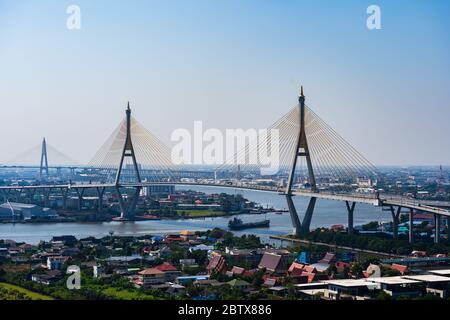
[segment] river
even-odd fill
[[[41,240],[50,240],[52,236],[63,235],[73,235],[79,238],[91,236],[98,237],[106,236],[112,231],[116,236],[161,235],[171,233],[176,233],[182,230],[203,231],[217,227],[226,229],[230,217],[209,218],[176,220],[162,220],[127,222],[66,223],[38,223],[0,224],[0,239],[11,239],[17,241],[22,241],[32,244],[36,244]],[[316,205],[310,228],[327,227],[336,224],[347,224],[347,212],[344,202],[317,199]],[[211,187],[190,187],[188,189],[209,193],[227,192],[232,194],[239,193],[249,200],[260,204],[278,209],[287,209],[285,197],[274,193],[248,190],[234,190]],[[269,242],[269,236],[286,234],[293,232],[289,213],[280,214],[267,214],[266,216],[271,222],[269,228],[261,229],[252,229],[233,233],[238,235],[246,233],[256,234],[264,241]],[[391,215],[379,207],[363,204],[356,204],[354,215],[354,226],[374,221],[389,221]],[[299,197],[294,197],[294,202],[301,218],[303,213],[307,206],[309,198]],[[264,219],[264,215],[246,215],[239,216],[244,222]]]

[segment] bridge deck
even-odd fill
[[[334,193],[321,191],[319,192],[314,192],[306,190],[295,190],[292,195],[306,197],[317,197],[315,198],[337,201],[345,201],[369,204],[376,206],[397,206],[450,217],[450,211],[445,209],[439,208],[437,206],[450,206],[450,201],[438,201],[434,202],[429,200],[414,200],[402,197],[390,197],[382,195],[378,198],[374,195],[367,195],[351,193]],[[223,188],[242,189],[256,191],[276,193],[283,195],[285,194],[283,188],[277,188],[264,186],[240,184],[226,184],[210,183],[188,182],[142,182],[140,183],[123,183],[117,186],[122,188],[133,187],[145,187],[153,185],[173,185],[196,186],[214,187]],[[97,184],[61,184],[41,185],[19,186],[0,186],[0,191],[36,189],[84,189],[107,188],[116,188],[116,184]]]

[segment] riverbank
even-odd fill
[[[381,256],[381,257],[396,258],[406,258],[409,256],[388,253],[377,251],[365,249],[361,249],[347,246],[332,244],[321,242],[307,240],[301,239],[295,239],[290,236],[270,236],[270,239],[273,239],[281,241],[287,241],[293,243],[322,246],[335,249],[340,249],[350,251],[356,253],[362,253]]]

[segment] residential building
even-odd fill
[[[155,268],[149,268],[142,270],[139,274],[142,278],[142,283],[144,287],[147,287],[153,285],[161,284],[165,283],[166,280],[164,272],[161,271]]]

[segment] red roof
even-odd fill
[[[234,275],[240,275],[244,274],[245,270],[244,268],[236,266],[233,266],[231,270],[231,271],[233,274]]]
[[[304,265],[296,262],[293,262],[289,268],[288,271],[291,275],[301,275],[302,271],[304,267]]]
[[[210,272],[214,271],[215,272],[220,273],[224,273],[227,271],[226,262],[224,257],[220,255],[214,255],[209,262],[208,267],[207,265],[207,270]]]
[[[317,271],[315,267],[311,266],[305,266],[303,269],[304,272],[309,273],[317,273]]]
[[[245,270],[243,274],[245,276],[250,277],[254,275],[256,271],[257,270],[252,269],[254,270]]]
[[[392,264],[391,267],[391,269],[399,271],[402,274],[400,275],[404,275],[407,271],[408,267],[403,265],[397,264]]]
[[[275,285],[277,281],[277,279],[275,278],[267,278],[264,283],[264,285],[270,287],[275,286]]]
[[[139,272],[140,275],[159,275],[163,274],[163,272],[155,268],[149,268],[145,269]]]
[[[177,268],[169,263],[167,262],[166,262],[162,263],[162,264],[155,267],[157,269],[164,272],[169,271],[177,271]]]
[[[268,252],[265,252],[258,266],[260,268],[264,268],[268,271],[271,272],[282,273],[286,272],[288,268],[287,263],[287,258],[288,257],[277,254]]]

